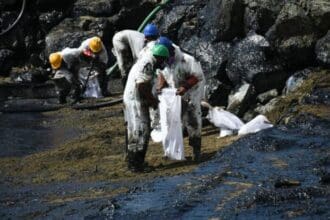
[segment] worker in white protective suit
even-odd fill
[[[78,72],[80,66],[82,62],[86,62],[90,63],[90,67],[93,62],[93,68],[97,70],[100,74],[98,76],[101,87],[102,93],[103,95],[107,95],[107,83],[105,79],[104,80],[105,74],[105,68],[108,61],[108,56],[105,48],[100,38],[98,37],[92,37],[82,42],[79,48],[66,48],[62,51],[50,54],[49,61],[54,72],[54,79],[57,91],[59,94],[59,103],[66,103],[66,98],[72,88],[74,89],[74,93],[73,97],[75,102],[79,101],[81,97],[81,92],[82,86],[79,80]]]
[[[125,86],[127,80],[128,74],[131,68],[138,58],[143,56],[146,51],[150,51],[159,36],[159,32],[157,26],[153,24],[147,24],[144,29],[143,33],[133,30],[123,30],[118,32],[114,35],[112,40],[113,46],[113,52],[116,57],[119,69],[121,74],[123,86]]]
[[[167,87],[177,88],[177,95],[182,96],[182,121],[183,125],[187,130],[189,137],[189,145],[193,147],[194,160],[199,162],[201,151],[201,129],[202,125],[201,108],[200,104],[204,94],[205,78],[200,63],[195,58],[188,54],[181,51],[179,47],[175,45],[166,37],[160,37],[156,44],[158,44],[166,46],[170,52],[170,56],[168,60],[168,64],[163,71],[159,71],[158,75],[157,90],[160,94],[163,88]]]
[[[147,149],[150,136],[150,122],[149,107],[157,108],[159,100],[152,94],[151,88],[156,69],[163,67],[169,55],[168,49],[162,45],[155,45],[152,50],[152,54],[146,54],[146,56],[140,58],[133,66],[128,76],[126,87],[125,87],[123,99],[125,111],[125,119],[127,122],[127,152],[128,168],[133,171],[143,171],[144,160]]]
[[[110,94],[107,87],[108,87],[108,78],[105,71],[108,61],[108,54],[106,49],[102,41],[99,37],[93,37],[87,39],[83,41],[78,49],[80,57],[80,62],[86,62],[90,64],[99,74],[97,75],[101,90],[102,95],[105,96],[109,96]]]

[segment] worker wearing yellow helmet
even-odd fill
[[[73,102],[76,102],[80,100],[81,90],[79,81],[77,73],[77,68],[78,58],[80,53],[78,49],[70,48],[66,48],[59,52],[51,53],[49,57],[49,61],[53,71],[54,75],[53,79],[55,84],[56,91],[58,95],[60,105],[61,104],[67,103],[66,99],[72,89],[73,91]]]
[[[81,53],[81,57],[83,61],[95,62],[94,63],[93,65],[95,69],[96,68],[99,73],[98,75],[98,79],[101,89],[102,95],[108,97],[109,93],[107,89],[108,83],[107,77],[105,71],[108,61],[108,56],[107,51],[100,37],[94,36],[83,41],[78,49]]]

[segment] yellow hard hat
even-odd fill
[[[62,55],[58,52],[50,54],[49,58],[49,62],[50,62],[52,68],[56,70],[57,69],[61,67],[62,59]]]
[[[92,52],[97,53],[102,49],[102,43],[100,38],[98,37],[94,37],[90,40],[89,44],[89,48],[90,48]]]

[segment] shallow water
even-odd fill
[[[16,113],[12,114],[0,114],[0,157],[17,156],[24,156],[56,146],[65,142],[79,135],[77,128],[59,127],[52,123],[56,118],[45,116],[40,113]]]

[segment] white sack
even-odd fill
[[[259,115],[241,127],[239,131],[238,130],[238,135],[243,135],[251,133],[255,133],[264,129],[270,128],[274,126],[269,122],[269,120],[263,115]]]
[[[162,93],[159,97],[160,103],[159,102],[160,116],[160,121],[162,137],[162,141],[164,153],[164,155],[171,159],[178,160],[185,160],[184,152],[183,137],[182,131],[181,116],[181,96],[175,95],[177,89],[169,88],[164,90],[163,88]]]

